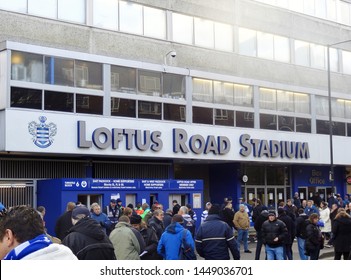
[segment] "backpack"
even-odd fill
[[[196,260],[197,258],[194,251],[186,242],[186,237],[187,231],[185,228],[182,232],[182,240],[179,253],[179,259],[182,260]]]

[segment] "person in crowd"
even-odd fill
[[[119,218],[123,213],[124,208],[122,204],[122,200],[119,198],[117,199],[116,200],[116,205],[119,210]]]
[[[205,221],[208,215],[208,212],[209,210],[212,205],[212,203],[211,202],[207,202],[205,205],[205,210],[202,212],[201,217],[201,224]]]
[[[281,221],[276,218],[276,214],[274,210],[270,210],[268,214],[268,219],[262,225],[262,234],[263,242],[265,245],[267,260],[284,260],[284,252],[283,248],[284,242],[288,235],[287,228],[284,222]]]
[[[173,215],[178,214],[178,212],[181,206],[179,205],[177,200],[173,200],[172,202],[173,206],[172,212],[173,210]]]
[[[78,206],[73,209],[72,214],[72,221],[73,225],[68,234],[62,241],[62,245],[63,244],[70,248],[79,260],[115,260],[114,249],[104,230],[98,222],[90,217],[91,213],[86,206]]]
[[[344,206],[348,205],[350,202],[350,198],[348,194],[346,194],[345,193],[343,202]]]
[[[225,207],[221,209],[220,216],[223,221],[227,223],[232,230],[234,230],[234,222],[233,224],[234,214],[235,214],[233,209],[232,202],[230,201],[226,201],[224,206]]]
[[[294,223],[295,223],[296,218],[298,215],[298,208],[293,204],[293,200],[291,199],[287,199],[286,204],[283,208],[284,209],[286,214],[291,218]]]
[[[263,204],[261,200],[260,199],[256,199],[255,204],[254,208],[253,206],[252,221],[255,222],[258,217],[259,217],[263,210],[267,210],[267,207],[264,205]]]
[[[144,210],[142,209],[142,205],[139,201],[136,205],[136,211],[135,209],[136,214],[140,215],[141,216],[143,214]]]
[[[145,222],[145,217],[148,213],[149,212],[151,211],[150,207],[148,203],[143,203],[142,205],[142,209],[143,213],[141,214],[140,215]]]
[[[103,212],[105,213],[111,222],[111,224],[110,228],[106,230],[106,234],[109,235],[110,235],[111,232],[115,227],[118,222],[119,218],[122,214],[121,210],[120,209],[117,205],[117,203],[116,199],[111,199],[109,205],[107,205]]]
[[[339,193],[338,195],[337,193],[336,197],[339,209],[340,207],[343,208],[344,206],[344,201]]]
[[[337,260],[341,260],[342,255],[344,260],[347,260],[351,252],[350,253],[351,245],[351,217],[344,211],[340,209],[339,213],[335,217],[332,230],[333,232],[334,239],[333,243],[334,247],[334,259]]]
[[[189,230],[192,235],[193,239],[195,235],[195,222],[188,213],[188,208],[185,206],[181,206],[178,212],[183,218],[183,222],[182,224],[185,229]]]
[[[143,217],[143,221],[148,224],[149,219],[152,218],[155,210],[160,209],[160,207],[158,203],[153,203],[151,207],[151,210],[147,212],[147,214]]]
[[[113,245],[115,255],[118,260],[140,260],[140,255],[145,249],[145,244],[144,239],[139,231],[135,229],[131,226],[129,217],[124,215],[120,217],[120,218],[115,228],[111,233],[109,237]]]
[[[67,236],[68,232],[72,226],[73,226],[71,217],[72,215],[72,210],[76,207],[76,203],[74,202],[68,202],[66,206],[66,210],[57,220],[55,226],[55,233],[56,237],[62,240]]]
[[[131,209],[133,214],[137,213],[136,212],[136,211],[133,204],[131,203],[129,203],[126,207],[127,209],[127,207]]]
[[[320,230],[317,225],[318,221],[319,221],[319,217],[317,213],[313,213],[311,214],[310,214],[306,228],[305,252],[306,255],[310,256],[310,260],[318,260],[319,256],[322,239],[322,235]]]
[[[331,207],[330,211],[330,215],[331,227],[333,229],[333,226],[335,218],[338,213],[338,210],[339,208],[337,203],[334,203]],[[329,247],[333,246],[333,239],[334,241],[333,231],[331,232],[331,236],[329,240],[326,245],[327,248],[331,248]]]
[[[293,252],[292,247],[296,232],[295,220],[294,220],[288,215],[284,209],[285,208],[278,208],[278,219],[285,223],[287,230],[287,235],[283,243],[283,249],[284,259],[287,260],[293,260]]]
[[[320,207],[319,206],[322,201],[321,197],[320,196],[319,192],[315,192],[311,198],[309,199],[313,201],[313,205],[315,205],[316,207]]]
[[[350,216],[351,214],[351,201],[348,205],[348,209],[346,209],[346,211]]]
[[[268,218],[268,211],[269,210],[265,209],[261,211],[260,215],[256,218],[254,223],[254,227],[256,231],[257,243],[256,245],[255,260],[260,260],[260,256],[263,243],[262,232],[262,225]]]
[[[329,206],[330,210],[333,204],[337,204],[338,202],[333,193],[329,193],[327,196],[328,208]]]
[[[234,216],[233,221],[235,228],[238,232],[237,242],[239,252],[240,250],[240,246],[241,242],[243,242],[244,250],[245,253],[251,253],[251,252],[248,247],[248,235],[250,224],[249,216],[247,212],[246,213],[245,205],[241,204],[239,207],[239,211],[236,212]]]
[[[302,208],[301,208],[297,210],[299,215],[296,219],[295,222],[296,230],[296,234],[298,249],[299,255],[301,260],[308,260],[309,256],[305,255],[305,245],[306,233],[306,229],[308,217]]]
[[[319,211],[315,205],[314,204],[313,200],[308,200],[307,203],[307,205],[305,209],[305,214],[306,212],[307,216],[309,216],[313,213],[317,214],[318,215],[319,215]]]
[[[331,225],[330,214],[330,210],[328,206],[328,203],[324,201],[323,200],[320,204],[319,214],[321,215],[319,217],[322,222],[323,222],[323,226],[320,227],[320,229],[325,240],[329,241],[329,240],[331,237]]]
[[[165,228],[163,222],[164,214],[163,210],[159,209],[157,209],[153,212],[153,216],[148,220],[148,225],[151,226],[149,227],[155,231],[158,241],[161,237],[162,233],[163,233]]]
[[[145,223],[139,215],[135,214],[133,214],[130,218],[130,222],[133,227],[137,230],[139,231],[143,238],[145,245],[144,251],[140,253],[140,259],[143,260],[156,260],[163,259],[157,253],[158,238],[157,237],[156,232]]]
[[[225,207],[229,201],[233,206],[233,202],[232,197],[228,196],[230,197],[224,197],[223,202],[221,206],[221,209],[225,208]]]
[[[297,192],[295,192],[293,198],[292,202],[296,207],[297,209],[301,208],[301,201],[299,197],[299,193]]]
[[[301,203],[301,207],[304,211],[306,209],[307,205],[307,200],[303,199]]]
[[[33,208],[25,205],[21,205],[10,208],[8,211],[1,211],[0,224],[0,259],[5,260],[77,260],[77,258],[69,248],[63,245],[52,242],[45,233],[44,224],[41,215]]]
[[[195,242],[197,251],[200,256],[207,260],[230,260],[229,250],[235,260],[240,260],[240,254],[237,243],[233,234],[233,230],[229,226],[228,224],[223,221],[219,215],[221,210],[219,205],[213,204],[209,210],[207,220],[201,224],[196,234]]]
[[[167,212],[164,212],[163,222],[164,228],[164,229],[171,224],[172,217],[173,213],[172,208],[171,210],[170,208],[165,211]]]
[[[128,207],[123,208],[123,212],[122,215],[128,216],[130,218],[132,216],[133,212],[133,208],[131,208],[127,206]]]
[[[162,256],[166,260],[180,260],[180,248],[182,244],[183,232],[186,229],[185,242],[190,246],[191,250],[195,250],[193,237],[189,231],[182,226],[183,221],[183,217],[179,214],[177,214],[172,217],[172,222],[166,229],[162,235],[159,241],[157,249],[158,254]]]
[[[196,212],[192,209],[192,208],[191,204],[186,204],[186,206],[188,209],[188,213],[190,216],[195,222],[196,224],[197,218]]]
[[[37,212],[38,210],[41,214],[43,219],[45,218],[46,210],[47,209],[43,206],[38,206],[37,208]]]
[[[108,231],[111,227],[111,222],[107,215],[101,211],[101,208],[99,204],[98,203],[95,203],[91,204],[91,218],[97,221],[102,227],[104,232],[107,234],[107,229]]]

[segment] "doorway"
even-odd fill
[[[255,203],[251,200],[254,198],[257,198],[261,200],[262,203],[268,207],[268,209],[277,210],[278,207],[280,202],[284,201],[285,202],[287,198],[287,194],[286,187],[282,186],[268,187],[256,186],[258,187],[247,187],[246,190],[246,197],[247,203],[248,203],[252,205]]]

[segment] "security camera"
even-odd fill
[[[171,57],[175,58],[177,54],[176,51],[171,51],[170,54]]]

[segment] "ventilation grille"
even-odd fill
[[[0,182],[0,200],[7,208],[12,206],[19,205],[33,205],[34,197],[33,198],[34,192],[33,181],[19,181],[17,182],[8,183],[4,182]]]

